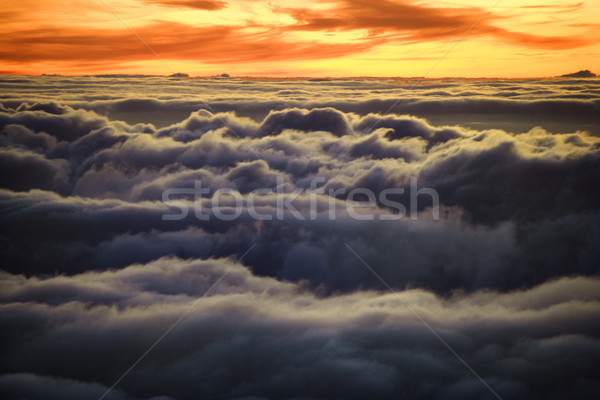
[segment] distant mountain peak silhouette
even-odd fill
[[[572,77],[581,78],[595,77],[599,76],[593,73],[589,70],[580,70],[579,72],[562,75],[560,76],[563,77]]]

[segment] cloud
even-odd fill
[[[44,132],[35,132],[22,125],[14,124],[16,125],[8,125],[4,127],[0,133],[0,142],[3,147],[12,147],[10,146],[20,147],[34,151],[40,151],[47,150],[54,147],[56,144],[56,138],[53,137]]]
[[[155,4],[167,7],[182,8],[180,7],[201,10],[205,10],[210,11],[224,9],[227,5],[227,3],[223,1],[209,0],[144,0],[144,2],[151,4]]]
[[[331,108],[326,109],[300,110],[287,110],[280,112],[272,112],[263,120],[262,134],[278,134],[284,129],[293,129],[303,131],[322,131],[330,133],[336,136],[348,135],[351,131],[348,122],[343,114],[336,110]]]
[[[594,204],[600,194],[583,182],[600,174],[598,157],[586,156],[576,160],[535,158],[523,157],[518,151],[518,147],[513,141],[508,141],[475,155],[469,152],[464,153],[464,159],[459,155],[455,155],[449,159],[425,166],[420,175],[425,185],[436,189],[447,205],[460,204],[462,208],[472,212],[472,217],[480,221],[494,221],[512,219],[535,220],[541,215],[549,215],[555,217],[573,212],[585,212],[595,208]],[[550,148],[556,146],[551,142],[547,142]],[[583,185],[589,188],[583,191]]]
[[[170,62],[185,60],[196,65],[205,64],[197,70],[207,70],[207,64],[225,66],[233,63],[244,64],[272,62],[283,63],[353,57],[387,45],[383,51],[388,59],[393,45],[455,40],[468,31],[470,37],[490,37],[502,44],[554,51],[574,49],[595,43],[593,32],[573,32],[562,20],[557,34],[535,34],[501,27],[501,22],[508,20],[514,26],[519,26],[520,16],[490,13],[480,7],[459,7],[443,8],[412,1],[384,1],[344,0],[325,3],[319,7],[274,6],[265,2],[255,2],[254,7],[213,0],[140,0],[138,6],[149,6],[158,13],[174,9],[215,14],[214,18],[201,26],[195,25],[174,13],[166,13],[150,18],[133,13],[125,6],[115,11],[125,19],[136,19],[135,31],[154,51],[149,51],[126,26],[109,27],[105,24],[88,24],[89,17],[106,18],[107,10],[81,2],[77,5],[83,12],[78,15],[55,15],[42,3],[35,1],[36,14],[30,13],[33,7],[23,8],[14,4],[4,19],[11,22],[2,32],[0,60],[27,70],[39,71],[40,65],[58,65],[61,71],[84,73],[88,71],[129,70],[132,64],[156,59],[154,52]],[[35,15],[56,17],[40,23]],[[312,70],[309,65],[305,67],[292,75]],[[229,9],[236,9],[235,13],[227,13]],[[254,66],[253,73],[261,73]]]
[[[36,153],[16,149],[12,150],[0,150],[0,167],[4,171],[12,170],[12,174],[4,173],[0,179],[0,186],[19,191],[24,191],[35,188],[41,189],[52,190],[61,193],[68,192],[68,181],[69,169],[67,163],[63,160],[49,160]]]
[[[44,132],[55,137],[59,140],[72,141],[91,132],[93,130],[104,127],[107,123],[106,119],[95,114],[82,110],[71,110],[71,112],[57,114],[49,113],[43,110],[38,110],[30,111],[26,110],[19,110],[15,113],[7,114],[4,113],[0,114],[0,127],[4,128],[7,125],[12,124],[24,126],[35,132]]]
[[[587,398],[598,392],[598,289],[600,225],[600,152],[595,81],[542,80],[496,81],[431,80],[409,91],[411,83],[401,80],[304,80],[290,81],[220,78],[179,81],[158,77],[25,77],[1,79],[11,88],[0,107],[0,317],[3,326],[0,356],[0,391],[6,398],[99,398],[189,306],[220,280],[180,324],[111,392],[115,399],[254,398],[484,398],[493,396],[404,305],[408,304],[504,398]],[[230,188],[241,193],[240,217],[221,221],[211,198],[217,190]],[[351,189],[370,189],[376,197],[370,208],[374,220],[354,220],[346,208]],[[410,217],[415,178],[417,189],[435,189],[440,198],[439,220],[434,219],[431,194],[419,193],[416,220]],[[162,201],[165,189],[182,189],[185,193],[171,197],[189,208],[180,219],[162,219],[182,210]],[[278,210],[277,192],[290,197],[296,212]],[[350,246],[398,295],[391,294],[346,246]],[[388,188],[405,190],[389,195],[396,208],[379,197]],[[199,200],[194,192],[199,181],[209,191]],[[250,199],[258,212],[272,219],[259,220],[251,215]],[[224,213],[232,212],[233,199],[224,194]],[[202,89],[206,103],[189,95]],[[212,217],[207,220],[196,217],[198,210]],[[256,243],[240,264],[234,262]]]
[[[6,336],[0,366],[22,371],[19,375],[3,375],[0,385],[20,394],[35,393],[36,386],[47,387],[70,386],[70,394],[79,388],[93,391],[110,385],[185,309],[228,269],[220,284],[120,383],[116,399],[122,393],[139,399],[157,396],[185,399],[199,396],[241,398],[245,396],[325,398],[334,393],[345,398],[395,398],[400,394],[415,398],[476,396],[483,398],[492,394],[407,310],[405,303],[421,316],[503,397],[558,398],[568,392],[587,397],[598,388],[594,382],[600,345],[595,338],[598,333],[598,280],[594,278],[565,278],[524,291],[506,293],[480,292],[445,300],[421,290],[408,290],[399,295],[369,291],[319,298],[297,285],[251,275],[246,268],[226,260],[188,261],[167,258],[145,265],[134,265],[115,271],[40,279],[14,275],[6,278],[13,283],[3,289],[1,319],[23,334]],[[538,376],[553,377],[540,386]],[[34,387],[16,384],[25,381],[34,382]]]
[[[456,289],[471,291],[483,288],[506,290],[537,284],[553,277],[576,274],[597,275],[599,257],[594,244],[600,236],[597,213],[572,213],[556,219],[541,218],[519,225],[517,220],[489,226],[472,226],[461,220],[461,213],[451,207],[442,221],[374,221],[360,222],[350,220],[341,213],[338,220],[297,221],[289,216],[283,221],[255,221],[245,213],[236,220],[220,221],[214,218],[208,221],[196,220],[192,212],[181,221],[163,221],[161,216],[170,211],[159,202],[146,202],[135,205],[124,201],[74,199],[67,201],[38,194],[36,199],[32,194],[6,197],[2,200],[3,260],[5,270],[35,273],[55,273],[58,263],[62,272],[75,273],[89,269],[121,268],[134,261],[146,262],[172,253],[187,258],[217,256],[240,256],[255,240],[262,246],[247,256],[247,262],[257,274],[292,280],[306,279],[315,287],[324,283],[326,291],[349,291],[380,285],[345,248],[344,243],[350,243],[370,263],[376,266],[387,283],[400,289],[409,286],[423,287],[446,294]],[[319,259],[306,264],[297,264],[302,248],[307,248]],[[263,213],[268,213],[274,200],[266,200]],[[296,206],[309,218],[306,209],[296,202]],[[426,218],[430,211],[423,210],[420,218]],[[203,210],[210,213],[210,205],[205,203]],[[27,228],[36,225],[35,231]]]
[[[553,133],[539,127],[521,133],[433,124],[425,119],[407,115],[340,111],[347,106],[272,110],[268,100],[255,104],[265,115],[259,120],[231,112],[194,111],[178,122],[159,128],[147,123],[123,122],[106,117],[118,109],[128,115],[169,113],[177,108],[192,109],[180,93],[174,102],[122,100],[86,103],[87,110],[51,102],[10,103],[3,117],[4,163],[18,172],[4,175],[0,220],[3,231],[3,262],[9,272],[52,273],[58,269],[70,273],[123,267],[135,261],[147,262],[173,253],[185,258],[240,255],[255,240],[266,245],[247,260],[255,273],[292,280],[306,279],[314,287],[324,285],[326,291],[349,291],[378,285],[347,252],[344,241],[358,246],[365,256],[387,270],[383,275],[395,287],[416,286],[446,294],[455,289],[471,291],[483,288],[507,290],[538,284],[559,275],[597,274],[598,253],[594,250],[599,193],[592,188],[598,179],[598,139],[573,127],[567,134]],[[316,196],[319,214],[314,221],[309,218],[310,199],[302,195],[293,203],[308,221],[296,221],[290,213],[277,222],[274,195],[255,198],[258,208],[275,220],[257,222],[244,207],[239,219],[199,221],[192,211],[180,221],[163,221],[162,216],[174,210],[161,202],[165,188],[193,189],[197,180],[213,195],[217,189],[232,188],[240,192],[246,205],[253,189],[282,190],[286,193],[310,188],[313,178],[322,178],[324,193]],[[342,206],[351,189],[367,188],[377,196],[386,188],[403,188],[406,193],[389,197],[410,211],[410,176],[418,177],[418,186],[436,189],[442,206],[442,222],[352,222]],[[443,99],[431,112],[467,105],[474,112],[502,117],[513,110],[525,116],[553,109],[534,100],[491,100],[478,98],[497,83],[485,82],[474,86],[476,93],[465,100]],[[568,110],[575,109],[580,120],[590,119],[595,103],[570,100]],[[329,190],[346,190],[335,199],[338,221],[328,221]],[[423,218],[431,218],[431,198],[420,195],[417,210]],[[348,81],[317,83],[358,90],[363,83]],[[455,83],[432,83],[432,90],[456,91]],[[322,255],[306,262],[314,268],[303,268],[304,251]],[[270,88],[255,88],[258,94],[280,89],[281,83],[269,83]],[[374,209],[378,215],[394,211],[379,201]],[[202,209],[213,213],[210,199],[203,200]],[[369,99],[352,105],[368,110]],[[424,93],[415,104],[431,104]],[[574,117],[556,114],[566,125]],[[193,208],[193,195],[185,203]],[[434,240],[436,251],[427,250]],[[235,91],[244,83],[232,83]],[[373,90],[371,82],[363,91]]]
[[[30,399],[67,400],[74,400],[86,398],[100,398],[108,389],[108,387],[94,383],[85,383],[74,380],[48,377],[25,373],[18,373],[16,374],[6,374],[0,376],[0,387],[5,398],[10,399],[26,398]],[[117,388],[110,392],[105,398],[114,400],[127,399],[131,398]]]
[[[587,40],[577,37],[543,36],[512,31],[494,26],[493,21],[499,18],[492,13],[488,16],[486,10],[475,7],[464,7],[442,8],[418,4],[410,1],[387,1],[372,2],[361,0],[343,0],[337,2],[336,6],[325,11],[305,8],[284,9],[299,22],[294,29],[321,31],[330,31],[367,30],[372,36],[383,35],[387,41],[409,42],[436,39],[457,38],[469,30],[470,35],[479,35],[492,36],[499,40],[527,47],[555,49],[580,47],[587,44]],[[487,16],[485,20],[480,20],[482,15]],[[479,22],[472,31],[474,22]]]
[[[182,23],[159,20],[135,29],[136,31],[162,58],[188,59],[209,63],[239,63],[298,60],[314,60],[324,58],[332,58],[359,53],[383,41],[377,38],[360,40],[353,43],[327,43],[304,41],[291,42],[282,38],[278,30],[270,27],[263,27],[260,35],[245,30],[244,26],[215,25],[198,27]],[[5,33],[0,54],[0,60],[23,63],[69,61],[92,63],[101,63],[108,59],[121,64],[142,60],[154,60],[155,56],[145,48],[127,28],[109,29],[91,27],[82,32],[79,27],[61,26],[49,26]],[[15,51],[25,46],[29,48],[28,52]],[[199,43],[202,43],[202,51],[199,51]]]

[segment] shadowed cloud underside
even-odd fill
[[[592,399],[599,392],[600,322],[600,188],[600,82],[593,76],[519,80],[279,79],[124,77],[0,76],[0,246],[0,319],[3,325],[0,352],[0,396],[7,399],[106,399],[333,399],[432,399],[498,398],[449,351],[449,347],[503,399]],[[288,210],[277,220],[252,219],[245,201],[238,218],[202,220],[192,212],[179,219],[163,219],[179,209],[163,199],[165,189],[193,189],[199,180],[211,194],[228,187],[247,200],[257,188],[271,191],[255,201],[262,214],[277,214],[276,190],[289,195],[298,190],[309,190],[315,178],[322,179],[314,218],[298,218]],[[329,219],[330,204],[341,204],[352,189],[364,188],[379,196],[387,188],[411,189],[411,179],[439,194],[439,220],[426,196],[417,206],[418,218],[358,220],[342,214]],[[298,211],[308,216],[312,197],[302,194],[292,202]],[[373,214],[378,216],[392,212],[386,204],[375,202]],[[198,204],[194,198],[182,196],[179,203],[191,209]],[[206,196],[199,204],[209,213],[214,207]],[[409,196],[395,198],[408,209]]]

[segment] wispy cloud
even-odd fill
[[[409,46],[410,51],[431,55],[431,47],[459,38],[486,11],[481,5],[444,8],[432,4],[408,1],[381,1],[345,0],[321,2],[309,7],[302,4],[276,5],[265,2],[184,1],[134,0],[115,5],[115,11],[129,22],[146,42],[164,58],[205,69],[235,63],[245,63],[249,74],[258,70],[250,65],[267,64],[288,68],[295,63],[295,70],[322,65],[328,69],[334,68],[328,62],[333,59],[349,59],[358,67],[371,65],[368,61],[356,63],[359,55],[370,54],[392,61],[397,57],[398,46]],[[0,59],[8,63],[26,68],[48,60],[74,70],[85,70],[84,63],[96,63],[98,71],[105,70],[104,62],[109,59],[117,66],[134,66],[154,60],[153,55],[137,42],[125,27],[109,23],[111,15],[89,4],[81,5],[82,15],[70,14],[71,6],[62,5],[60,14],[42,4],[23,4],[14,2],[3,11],[5,23],[2,29]],[[586,9],[587,4],[581,3],[559,13],[557,18],[555,7],[545,11],[551,17],[552,26],[532,31],[529,27],[531,20],[511,10],[494,10],[469,33],[469,40],[477,41],[476,48],[481,49],[489,39],[506,51],[516,46],[533,50],[560,51],[592,46],[598,40],[589,26],[574,27],[571,19],[565,17],[562,24],[563,14],[592,15],[597,8]],[[337,75],[358,75],[356,71],[350,71],[339,62]]]

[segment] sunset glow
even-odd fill
[[[240,76],[423,76],[512,77],[553,76],[581,69],[600,70],[599,29],[600,5],[591,0],[570,3],[537,0],[521,1],[429,1],[387,0],[383,1],[339,0],[312,2],[291,1],[189,0],[144,0],[106,1],[62,0],[50,3],[40,0],[9,0],[3,4],[0,43],[1,72],[23,74],[148,74],[169,75],[174,71],[196,76],[207,76],[225,73]],[[433,69],[434,64],[452,47],[451,53]],[[455,43],[468,32],[455,48]]]
[[[518,0],[289,0],[4,0],[0,13],[0,205],[0,400],[293,400],[464,400],[552,400],[597,398],[600,391],[600,9],[600,1]]]

